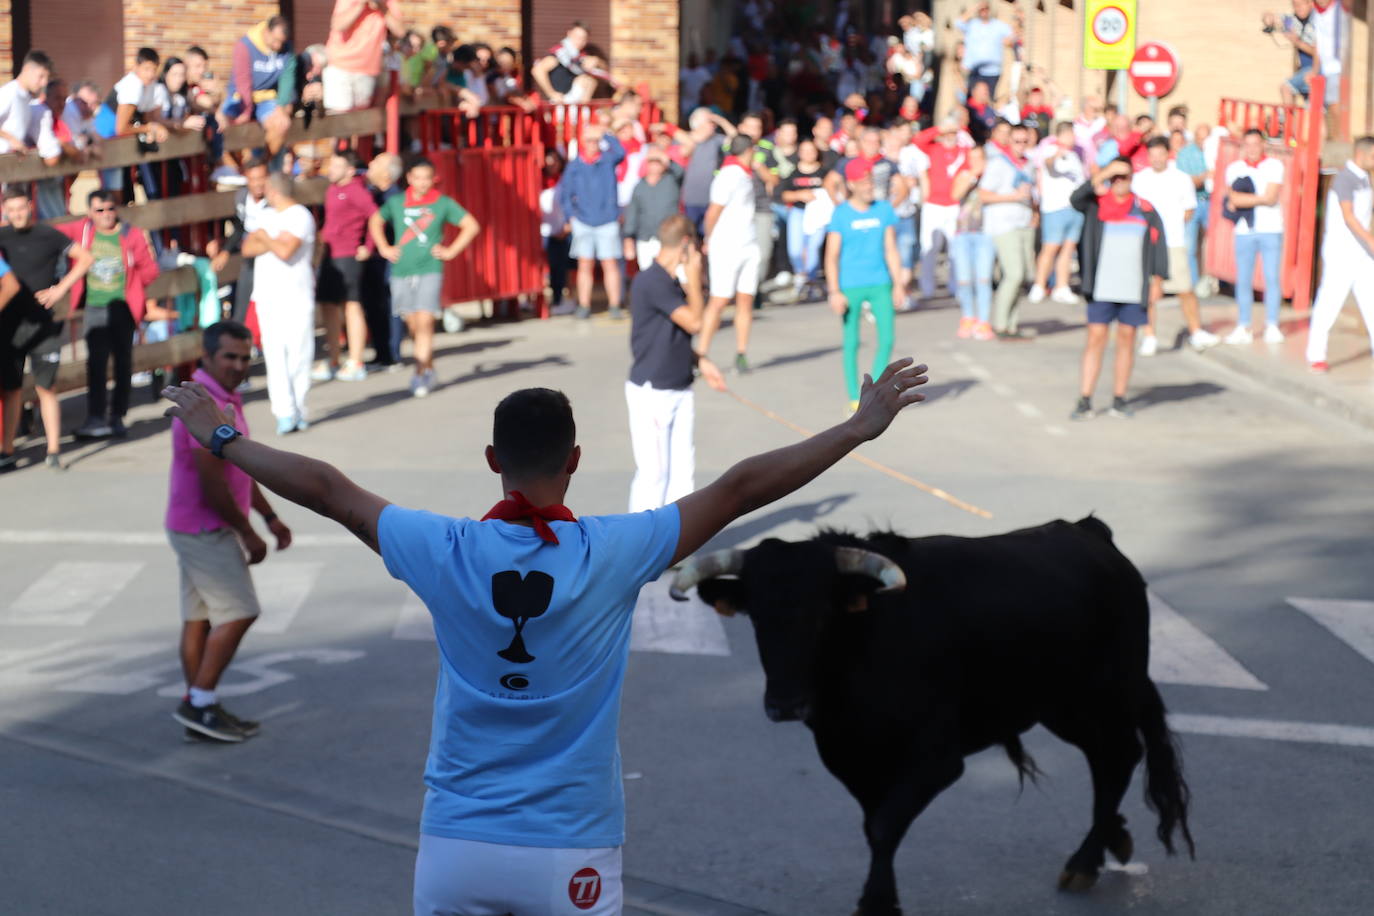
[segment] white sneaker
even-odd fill
[[[1192,333],[1189,338],[1189,342],[1192,347],[1199,352],[1206,349],[1214,346],[1221,342],[1220,338],[1205,329],[1200,328],[1197,331]]]
[[[1153,335],[1142,337],[1138,351],[1138,355],[1145,357],[1153,356],[1157,354],[1158,350],[1158,342],[1157,337]]]
[[[1283,343],[1286,338],[1284,334],[1278,326],[1274,324],[1267,325],[1263,335],[1263,339],[1266,344],[1278,344]]]
[[[316,382],[326,382],[332,380],[335,376],[336,370],[328,362],[322,362],[316,364],[311,373],[311,379]]]
[[[435,384],[435,374],[433,370],[428,370],[413,377],[410,386],[411,394],[417,398],[423,398],[428,396]]]
[[[1067,286],[1056,287],[1051,296],[1054,301],[1062,304],[1071,305],[1077,304],[1079,300],[1078,296]]]
[[[1031,304],[1037,304],[1043,301],[1046,297],[1046,291],[1044,287],[1038,284],[1034,284],[1031,288],[1028,295],[1028,299]]]
[[[790,285],[793,281],[793,275],[788,271],[785,270],[778,273],[774,279],[775,288],[782,288]]]
[[[135,387],[140,387],[152,384],[152,373],[147,371],[137,372],[132,374],[130,380],[131,385]]]
[[[1249,327],[1243,325],[1239,325],[1224,338],[1223,342],[1229,345],[1247,345],[1253,343],[1253,334]]]

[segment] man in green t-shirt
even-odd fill
[[[392,264],[390,285],[393,312],[406,323],[414,347],[415,373],[409,386],[415,397],[425,397],[434,386],[433,357],[434,322],[441,312],[441,292],[444,263],[452,260],[471,244],[481,228],[477,220],[455,201],[435,190],[435,168],[427,159],[419,158],[411,164],[406,174],[407,186],[405,193],[392,196],[369,220],[369,229],[379,252]],[[442,244],[445,225],[456,225],[460,231],[449,245]],[[389,222],[397,243],[389,244],[384,230]]]

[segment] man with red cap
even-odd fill
[[[892,350],[894,323],[893,288],[900,275],[901,267],[895,232],[898,217],[888,200],[875,200],[872,162],[863,158],[853,158],[843,167],[849,198],[836,208],[831,220],[825,255],[825,274],[829,288],[829,305],[844,321],[843,361],[850,413],[858,409],[860,393],[858,358],[860,317],[865,304],[870,308],[877,327],[877,344],[874,373],[887,363]]]

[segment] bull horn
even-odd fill
[[[744,563],[744,551],[737,549],[727,549],[713,552],[702,556],[689,558],[681,567],[675,576],[669,590],[670,597],[678,601],[688,601],[687,592],[701,581],[725,575],[738,575],[742,570]]]
[[[837,569],[842,573],[864,575],[881,582],[882,586],[878,591],[882,593],[902,591],[907,584],[904,572],[894,561],[878,553],[854,547],[835,547]]]

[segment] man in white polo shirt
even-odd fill
[[[1180,170],[1170,159],[1169,141],[1163,137],[1154,137],[1147,144],[1149,167],[1135,173],[1132,182],[1132,192],[1155,207],[1163,223],[1168,251],[1169,277],[1162,282],[1163,295],[1177,295],[1190,334],[1189,343],[1198,351],[1217,344],[1220,340],[1201,326],[1198,300],[1193,290],[1188,263],[1186,229],[1197,206],[1197,194],[1192,178]],[[1156,303],[1151,300],[1148,311],[1149,318],[1139,348],[1140,356],[1153,356],[1159,349],[1155,333]]]
[[[1265,135],[1255,128],[1244,133],[1241,145],[1242,156],[1227,167],[1224,176],[1223,190],[1226,206],[1222,214],[1235,225],[1234,247],[1236,271],[1235,294],[1237,305],[1237,326],[1225,339],[1226,344],[1243,345],[1252,343],[1251,312],[1254,302],[1253,277],[1256,258],[1261,261],[1264,279],[1263,297],[1266,317],[1264,341],[1270,344],[1282,343],[1284,336],[1278,324],[1281,300],[1280,277],[1283,231],[1283,217],[1279,199],[1284,178],[1284,163],[1265,154]]]
[[[741,132],[727,143],[727,154],[710,186],[709,204],[704,220],[707,243],[703,248],[709,259],[709,295],[698,345],[698,353],[708,354],[711,341],[720,324],[723,311],[733,296],[736,307],[734,322],[737,344],[735,367],[738,372],[747,372],[749,368],[746,356],[752,320],[752,306],[757,289],[760,255],[755,226],[755,188],[751,165],[753,140]]]
[[[39,50],[32,50],[25,56],[19,75],[0,89],[0,154],[11,153],[23,153],[32,147],[28,140],[32,117],[31,102],[42,101],[51,73],[51,62],[45,53]]]
[[[1330,331],[1352,290],[1374,350],[1374,235],[1369,227],[1374,212],[1374,195],[1371,191],[1370,171],[1374,171],[1374,136],[1364,136],[1355,141],[1352,157],[1334,178],[1326,198],[1321,280],[1310,319],[1306,357],[1313,372],[1328,372],[1327,351]]]

